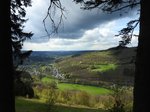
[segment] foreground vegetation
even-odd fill
[[[35,99],[29,99],[18,97],[20,98],[16,98],[16,112],[48,112],[48,106],[45,102]],[[102,109],[94,109],[86,107],[80,106],[75,106],[61,105],[57,105],[59,104],[55,105],[53,108],[53,111],[51,112],[107,112]]]
[[[121,87],[114,87],[113,89],[113,93],[105,95],[91,95],[84,91],[71,91],[67,90],[63,91],[58,91],[52,87],[48,86],[48,88],[43,88],[42,90],[38,90],[34,88],[35,90],[35,97],[31,99],[27,98],[20,97],[16,97],[16,112],[132,112],[132,100],[133,102],[132,90],[131,88]]]

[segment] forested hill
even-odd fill
[[[134,67],[136,51],[136,48],[125,48],[115,47],[107,50],[90,52],[91,53],[85,53],[81,55],[73,56],[65,58],[62,60],[57,62],[55,65],[59,70],[60,72],[65,74],[68,79],[68,81],[78,83],[83,83],[85,84],[90,82],[92,85],[95,84],[109,82],[113,83],[126,84],[132,85],[133,84],[134,72]]]
[[[134,66],[136,53],[136,49],[135,47],[129,48],[116,47],[105,50],[97,51],[34,51],[26,62],[25,64],[29,65],[29,66],[34,64],[37,69],[38,67],[37,71],[41,66],[46,66],[50,64],[53,65],[56,70],[61,74],[62,74],[65,79],[65,80],[62,81],[66,81],[70,83],[75,83],[95,85],[106,84],[111,83],[109,84],[115,83],[131,85],[133,85],[134,77]]]

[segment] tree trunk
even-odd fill
[[[13,89],[13,68],[12,51],[11,43],[10,20],[10,0],[3,0],[0,4],[0,37],[0,53],[1,51],[0,58],[0,75],[1,73],[0,80],[0,112],[15,112],[15,99]]]
[[[137,52],[136,67],[135,77],[134,94],[134,101],[133,108],[134,112],[145,112],[149,111],[150,107],[148,103],[150,102],[150,98],[149,85],[150,81],[149,77],[150,69],[149,65],[150,59],[150,48],[149,50],[150,42],[150,24],[149,9],[150,5],[149,7],[150,1],[148,0],[141,0],[141,6],[140,23],[140,29],[139,40]]]

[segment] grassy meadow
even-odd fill
[[[111,93],[111,90],[105,88],[93,86],[85,85],[69,83],[62,83],[60,82],[56,79],[54,79],[50,77],[44,77],[40,80],[45,84],[49,84],[53,82],[54,80],[56,82],[58,90],[64,91],[67,90],[83,91],[84,91],[92,95],[96,95],[107,94]]]
[[[20,97],[16,98],[16,112],[49,112],[48,107],[46,103],[40,100],[34,99],[28,99]],[[64,105],[56,104],[53,108],[52,112],[107,112],[106,110],[100,109],[96,109],[83,106],[74,106]]]
[[[58,83],[58,88],[61,90],[71,90],[84,91],[92,95],[99,95],[112,93],[110,92],[112,91],[104,88],[92,86],[83,85],[75,84],[61,83],[59,85]]]

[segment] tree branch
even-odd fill
[[[51,35],[51,34],[55,34],[58,33],[58,30],[63,21],[64,18],[66,18],[64,14],[65,9],[62,5],[60,1],[61,0],[50,0],[50,5],[49,5],[47,13],[44,19],[43,20],[44,27],[46,32],[50,37]],[[46,24],[46,20],[49,18],[52,24],[52,29],[51,33],[49,33],[49,31],[47,29]],[[59,20],[57,23],[56,25],[56,20],[55,16],[56,12],[55,13],[56,8],[59,9],[58,13],[60,13]]]

